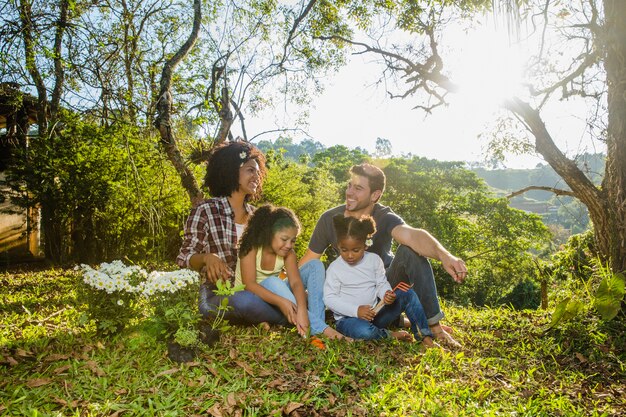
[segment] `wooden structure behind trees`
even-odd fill
[[[28,133],[30,126],[36,122],[36,99],[29,95],[23,94],[16,85],[9,83],[1,83],[0,88],[0,190],[1,194],[0,203],[0,265],[30,259],[41,256],[39,225],[39,207],[22,208],[12,203],[11,198],[12,192],[4,183],[6,176],[5,172],[15,154],[16,148],[28,146]]]

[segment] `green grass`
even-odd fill
[[[195,362],[181,366],[166,358],[166,346],[148,333],[141,323],[112,339],[97,339],[93,326],[79,326],[80,311],[75,302],[75,271],[51,269],[45,271],[0,274],[2,289],[0,312],[0,415],[50,416],[153,416],[220,415],[224,416],[283,415],[316,416],[512,416],[618,416],[626,410],[626,339],[623,322],[602,323],[589,318],[543,333],[551,318],[544,312],[518,312],[507,309],[474,309],[446,307],[447,323],[454,326],[457,338],[467,347],[464,352],[421,351],[419,344],[404,344],[392,341],[360,343],[328,342],[324,352],[301,340],[292,329],[273,327],[268,331],[261,328],[237,326],[214,347],[201,352]]]

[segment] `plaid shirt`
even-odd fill
[[[218,197],[206,200],[191,210],[185,226],[185,231],[182,245],[176,261],[180,267],[190,268],[189,261],[193,254],[213,253],[220,257],[234,272],[237,261],[238,243],[233,211],[226,197]],[[250,215],[255,208],[246,203],[246,210]],[[206,268],[203,267],[201,273]]]

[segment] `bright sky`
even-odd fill
[[[445,62],[455,76],[455,81],[466,89],[464,94],[449,95],[450,107],[435,109],[431,116],[418,109],[412,109],[419,98],[389,99],[383,85],[375,86],[381,70],[373,55],[354,55],[349,64],[327,80],[325,92],[313,100],[307,131],[311,138],[327,146],[341,144],[350,147],[362,147],[373,153],[377,137],[391,140],[394,156],[408,153],[438,160],[483,161],[487,138],[477,138],[482,133],[487,133],[487,123],[494,120],[499,99],[519,92],[524,52],[510,46],[507,34],[495,34],[494,29],[482,28],[470,34],[451,34],[459,50],[457,62]],[[549,130],[559,146],[569,154],[575,154],[584,150],[592,152],[599,151],[582,142],[585,135],[584,107],[565,106],[561,102],[555,109],[542,112]],[[292,114],[267,112],[254,119],[247,119],[247,132],[257,132],[293,125]],[[535,156],[509,156],[504,165],[511,168],[531,168],[543,160]],[[306,136],[302,134],[291,134],[297,142]],[[273,139],[273,135],[263,135],[262,139]]]

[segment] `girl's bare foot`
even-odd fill
[[[413,342],[414,340],[413,335],[407,332],[402,330],[403,331],[394,331],[390,332],[392,337],[398,340],[406,342]]]
[[[333,339],[340,340],[342,339],[346,341],[351,342],[354,340],[344,335],[332,328],[333,327],[327,326],[323,331],[324,336],[325,336],[329,339]]]

